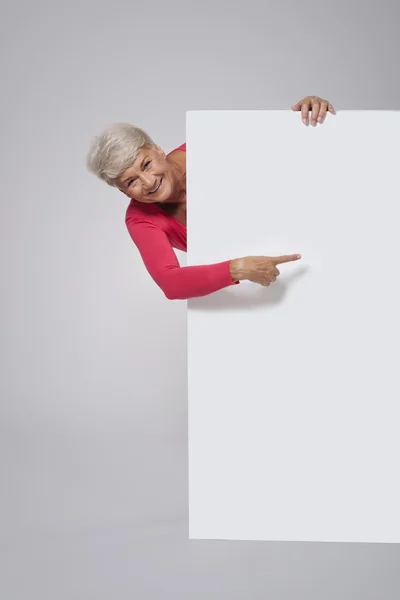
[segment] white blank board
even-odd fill
[[[301,253],[301,261],[280,266],[279,280],[268,288],[246,282],[188,302],[189,480],[189,534],[192,539],[259,540],[400,543],[399,327],[400,299],[399,270],[400,112],[372,111],[340,112],[315,128],[302,125],[299,113],[287,111],[194,111],[187,114],[188,265],[206,264],[242,256]]]

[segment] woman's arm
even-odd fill
[[[139,251],[145,266],[150,275],[168,299],[187,299],[204,296],[239,282],[232,279],[229,260],[211,265],[191,266],[181,267],[174,251],[165,232],[154,224],[146,221],[127,223],[128,232]]]

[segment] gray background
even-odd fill
[[[192,4],[187,2],[115,2],[109,3],[3,2],[1,8],[1,177],[2,308],[1,447],[1,516],[0,597],[5,600],[152,599],[164,598],[185,599],[398,599],[400,594],[399,546],[282,543],[204,542],[188,541],[187,467],[186,324],[185,303],[167,301],[148,276],[124,227],[126,198],[87,174],[84,163],[89,141],[105,123],[126,120],[145,128],[166,151],[185,141],[185,111],[191,109],[284,109],[309,93],[328,98],[339,109],[399,109],[398,61],[400,57],[399,8],[395,9],[396,0],[367,3],[267,2],[217,2]]]

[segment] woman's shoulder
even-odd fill
[[[185,151],[186,153],[186,142],[184,143],[170,152],[171,155],[172,153],[173,152],[181,150],[179,151]]]
[[[134,223],[146,221],[151,223],[156,224],[159,219],[160,213],[158,207],[154,204],[147,204],[141,203],[136,200],[132,198],[126,210],[125,219],[127,223],[129,222]]]

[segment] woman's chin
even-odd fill
[[[172,201],[172,200],[169,193],[168,194],[167,190],[163,190],[163,191],[164,192],[160,193],[159,198],[155,198],[155,201],[159,203],[166,204],[171,203]]]

